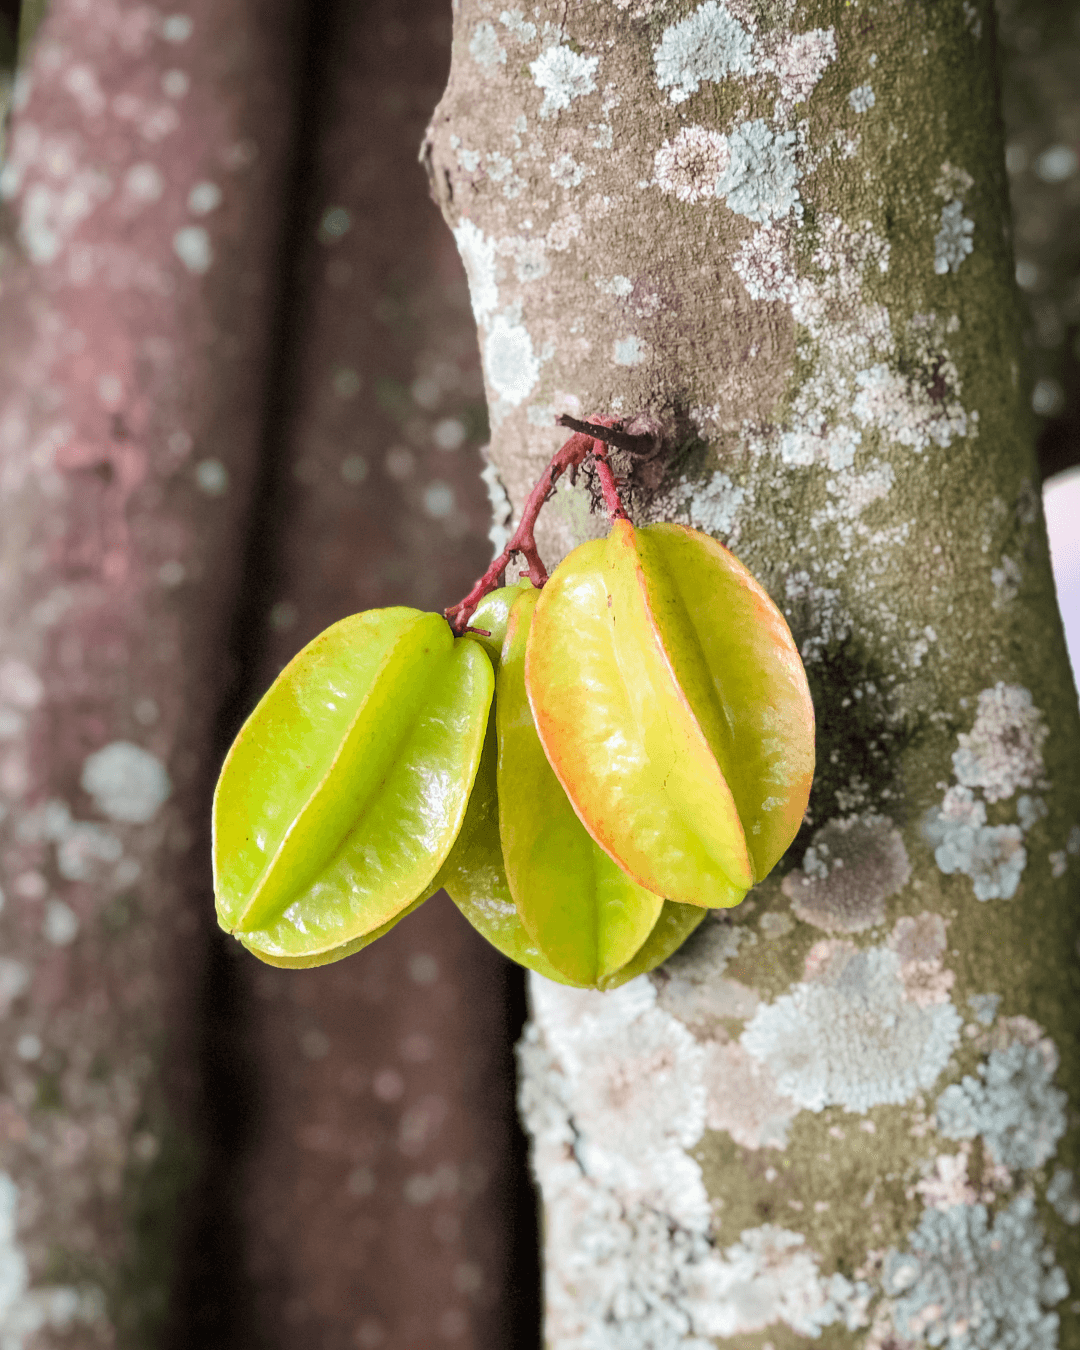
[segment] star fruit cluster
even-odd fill
[[[508,549],[448,618],[399,606],[348,616],[318,636],[288,664],[244,724],[223,766],[214,801],[213,856],[218,922],[258,957],[273,965],[302,967],[333,962],[370,944],[443,886],[473,925],[508,957],[554,980],[582,987],[611,988],[667,959],[712,908],[734,906],[779,860],[801,824],[814,770],[814,716],[804,671],[786,622],[763,588],[727,549],[703,533],[673,523],[634,527],[622,509],[604,441],[579,432],[561,449],[531,497]],[[575,469],[591,455],[613,523],[608,537],[578,546],[548,578],[532,540],[532,526],[560,471]],[[524,555],[532,579],[494,589],[512,553]]]

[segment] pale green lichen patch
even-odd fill
[[[1031,1196],[1022,1196],[991,1218],[982,1204],[926,1211],[905,1252],[889,1252],[884,1269],[884,1287],[894,1299],[894,1320],[900,1335],[948,1345],[949,1350],[970,1350],[993,1345],[1008,1350],[1052,1350],[1058,1343],[1059,1316],[1051,1310],[1070,1292],[1064,1270],[1054,1262],[1053,1250],[1043,1246],[1043,1235]]]

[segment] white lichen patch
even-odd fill
[[[612,346],[612,359],[615,365],[627,367],[643,364],[647,357],[647,347],[638,336],[631,334],[615,340]]]
[[[595,285],[601,293],[625,299],[631,295],[634,288],[632,280],[628,277],[618,274],[608,279],[600,278],[596,280]]]
[[[934,191],[945,202],[940,214],[938,230],[934,239],[934,271],[940,275],[957,271],[964,260],[973,250],[974,222],[963,214],[963,197],[974,184],[973,177],[963,169],[946,162],[942,166]]]
[[[50,898],[46,902],[41,929],[43,935],[48,942],[56,946],[67,946],[74,942],[80,930],[80,925],[78,917],[69,905],[58,899]]]
[[[968,416],[956,397],[949,398],[950,386],[949,375],[954,374],[955,368],[945,372],[940,365],[934,374],[945,382],[946,399],[936,396],[929,387],[914,384],[905,376],[885,363],[878,363],[855,372],[857,393],[852,405],[852,413],[864,429],[876,429],[895,443],[922,452],[934,445],[945,449],[957,438],[968,433]]]
[[[934,271],[940,275],[957,271],[964,259],[973,252],[974,222],[963,214],[963,202],[953,201],[946,204],[941,211],[939,228],[934,239]]]
[[[809,30],[803,33],[784,35],[779,45],[761,61],[761,70],[775,73],[779,79],[780,89],[776,114],[778,118],[787,115],[794,106],[808,100],[827,68],[837,58],[837,45],[834,28]]]
[[[1002,555],[1000,567],[996,567],[991,570],[991,581],[994,588],[993,604],[995,608],[1003,608],[1014,600],[1018,594],[1022,579],[1022,573],[1018,564],[1009,555]]]
[[[493,70],[506,63],[506,51],[499,43],[497,33],[493,25],[487,20],[482,20],[476,25],[469,43],[469,52],[473,60],[484,69]]]
[[[760,1000],[754,991],[737,981],[726,978],[723,973],[729,961],[734,959],[747,935],[745,928],[725,924],[710,914],[685,945],[651,976],[658,989],[658,1006],[673,1014],[699,1039],[708,1041],[717,1033],[721,1022],[729,1017],[744,1020],[754,1014]]]
[[[1072,1171],[1065,1168],[1057,1168],[1046,1188],[1046,1198],[1065,1224],[1072,1226],[1080,1225],[1080,1188]]]
[[[70,1285],[31,1287],[27,1257],[17,1237],[19,1189],[7,1172],[0,1172],[0,1344],[4,1350],[23,1350],[24,1346],[40,1343],[40,1333],[50,1331],[63,1335],[83,1326],[103,1321],[105,1312],[104,1296],[98,1288],[79,1289]]]
[[[996,994],[971,994],[967,1001],[977,1022],[984,1026],[992,1026],[1001,1002],[1001,996]]]
[[[497,315],[490,323],[482,348],[484,370],[489,384],[503,405],[513,407],[520,405],[534,388],[539,378],[540,366],[528,331],[511,310]],[[497,417],[498,409],[492,409],[493,417]]]
[[[537,36],[537,26],[530,21],[526,20],[522,11],[516,10],[502,10],[499,16],[499,22],[516,37],[520,43],[527,44],[535,40]]]
[[[971,877],[978,900],[1009,899],[1015,894],[1028,859],[1023,835],[1042,815],[1033,798],[1020,798],[1017,824],[987,825],[986,804],[974,795],[977,790],[991,803],[1011,798],[1019,788],[1043,786],[1043,745],[1049,730],[1028,689],[1000,682],[980,693],[972,732],[958,734],[958,748],[952,755],[953,772],[958,784],[948,789],[940,807],[929,810],[922,831],[934,849],[937,866],[947,874],[961,872]]]
[[[732,74],[750,74],[754,70],[753,41],[750,33],[731,13],[726,6],[714,0],[707,1],[687,17],[666,28],[654,53],[657,86],[670,91],[671,103],[682,103],[698,90],[704,81],[720,81]]]
[[[534,83],[545,94],[538,114],[543,120],[570,106],[574,99],[596,91],[596,75],[600,58],[581,55],[570,46],[555,44],[545,49],[529,66]]]
[[[831,821],[816,833],[801,866],[785,876],[781,887],[792,903],[792,912],[802,921],[832,932],[859,932],[884,922],[886,899],[903,889],[910,879],[911,867],[900,833],[886,816],[869,814]]]
[[[81,785],[101,812],[113,820],[139,824],[151,821],[171,794],[172,786],[167,771],[159,759],[148,751],[130,742],[118,740],[89,755],[84,762],[80,779]]]
[[[875,106],[876,98],[872,86],[868,84],[864,84],[852,90],[848,96],[849,106],[857,113],[866,113]]]
[[[838,1274],[823,1276],[818,1257],[801,1234],[773,1224],[743,1231],[737,1241],[718,1251],[710,1237],[711,1214],[698,1166],[684,1151],[704,1127],[703,1051],[677,1020],[660,1010],[649,980],[641,978],[608,995],[568,990],[532,978],[536,1018],[520,1047],[522,1113],[532,1134],[545,1206],[546,1337],[563,1350],[598,1350],[602,1347],[709,1350],[709,1337],[734,1335],[780,1324],[810,1338],[837,1322],[853,1329],[866,1324],[870,1289]]]
[[[48,842],[56,845],[57,868],[64,880],[77,881],[98,880],[105,871],[111,869],[123,857],[123,847],[120,840],[108,829],[95,822],[73,820],[67,803],[60,799],[50,799],[38,806],[24,812],[16,827],[17,838],[27,842]]]
[[[935,860],[940,870],[947,875],[962,873],[972,878],[976,898],[982,901],[1013,898],[1028,860],[1021,828],[1013,824],[994,826],[987,825],[986,806],[966,787],[951,787],[946,793],[940,808],[933,808],[924,822],[923,833],[934,849]]]
[[[764,120],[757,119],[739,124],[727,138],[729,163],[716,184],[716,195],[724,198],[731,210],[755,222],[764,223],[780,219],[792,212],[801,218],[802,208],[797,188],[800,172],[795,156],[796,136],[794,131],[775,132]]]
[[[710,1129],[726,1131],[739,1145],[754,1150],[764,1147],[783,1149],[787,1144],[788,1127],[801,1108],[794,1100],[780,1092],[768,1066],[752,1058],[740,1043],[716,1040],[706,1045],[705,1074],[706,1092],[706,1123]],[[727,1016],[747,1016],[744,1002],[739,1012],[737,1003]],[[745,993],[752,999],[751,1013],[759,1000],[748,988]],[[719,981],[731,985],[734,981]]]
[[[894,1299],[893,1316],[900,1337],[956,1350],[1056,1350],[1059,1319],[1050,1309],[1068,1294],[1068,1283],[1045,1241],[1032,1196],[1023,1195],[991,1220],[984,1204],[925,1209],[918,1228],[909,1236],[908,1252],[892,1251],[886,1257],[883,1270],[883,1289]]]
[[[42,265],[54,262],[82,225],[114,193],[112,179],[96,164],[86,162],[86,148],[79,136],[46,135],[36,126],[24,120],[14,131],[0,178],[0,199],[9,200],[20,198],[16,207],[19,239],[31,263]]]
[[[549,168],[550,177],[560,186],[568,190],[575,188],[582,182],[587,172],[585,166],[574,159],[572,155],[564,152],[553,160]]]
[[[757,1331],[781,1323],[803,1336],[817,1338],[825,1327],[840,1323],[852,1332],[867,1324],[871,1290],[865,1282],[853,1283],[838,1273],[826,1280],[820,1275],[818,1259],[801,1234],[771,1223],[741,1232],[740,1241],[724,1250],[709,1302],[694,1304],[695,1322],[710,1335],[725,1337]]]
[[[796,350],[812,373],[802,379],[779,428],[751,436],[750,447],[758,454],[774,454],[789,468],[824,465],[832,471],[829,506],[810,517],[813,530],[832,530],[842,550],[871,537],[871,527],[859,519],[871,504],[888,496],[894,481],[893,465],[881,461],[855,469],[856,459],[872,437],[885,444],[923,452],[936,445],[943,448],[977,430],[977,413],[967,413],[960,400],[959,375],[945,343],[956,325],[931,315],[914,315],[900,345],[893,333],[887,308],[863,297],[863,276],[888,270],[889,247],[867,224],[854,230],[835,217],[824,215],[811,267],[802,273],[795,267],[792,230],[784,225],[766,225],[742,243],[732,266],[752,299],[785,303],[801,333]],[[903,542],[903,530],[893,538],[875,542],[895,546]]]
[[[914,1193],[920,1196],[925,1206],[946,1211],[958,1205],[971,1205],[980,1201],[991,1202],[996,1197],[989,1187],[985,1196],[978,1194],[968,1175],[971,1147],[965,1144],[957,1154],[942,1154],[933,1159],[932,1166],[914,1187]]]
[[[7,658],[0,667],[0,700],[13,707],[30,712],[41,704],[45,696],[45,686],[40,676],[29,664],[16,658]]]
[[[682,1023],[657,1007],[655,987],[643,976],[608,994],[571,990],[535,978],[532,984],[535,1023],[559,1062],[567,1082],[577,1139],[575,1154],[583,1170],[626,1200],[647,1203],[673,1215],[683,1226],[700,1227],[707,1203],[699,1169],[686,1152],[700,1138],[706,1120],[702,1049]]]
[[[977,1075],[965,1075],[961,1082],[948,1086],[937,1100],[937,1129],[949,1139],[970,1139],[980,1136],[994,1159],[1008,1168],[1033,1169],[1051,1159],[1066,1128],[1066,1094],[1051,1084],[1059,1061],[1053,1043],[1044,1038],[1035,1046],[1014,1042],[1005,1048],[991,1050],[986,1062],[978,1066]]]
[[[959,747],[952,757],[954,776],[966,788],[981,789],[987,801],[993,802],[1009,798],[1020,788],[1032,788],[1041,785],[1043,768],[1042,747],[1049,731],[1042,714],[1034,705],[1031,693],[1021,686],[1000,682],[979,693],[976,717],[971,733],[959,733]]]
[[[1017,800],[1016,807],[1018,819],[1021,829],[1027,832],[1039,822],[1047,817],[1049,813],[1049,809],[1043,797],[1034,796],[1024,793]]]
[[[493,463],[488,460],[484,451],[485,466],[481,473],[481,478],[486,488],[491,509],[491,524],[487,535],[493,546],[493,556],[497,556],[504,550],[512,534],[513,509],[505,487]]]
[[[860,1114],[877,1105],[905,1103],[937,1081],[959,1039],[961,1018],[949,1000],[923,1007],[907,998],[898,953],[886,947],[858,950],[848,941],[826,940],[815,945],[806,959],[806,977],[773,1003],[761,1006],[741,1036],[741,1043],[752,1056],[770,1069],[780,1091],[808,1110],[819,1111],[832,1104]]]
[[[197,275],[204,275],[213,263],[213,250],[209,234],[204,226],[192,225],[179,228],[173,236],[173,250],[188,271]]]
[[[747,985],[716,973],[711,974],[680,969],[671,974],[666,969],[657,977],[659,1006],[675,1015],[699,1039],[707,1041],[717,1035],[722,1036],[721,1023],[728,1019],[747,1020],[756,1010],[760,1001],[757,993]]]
[[[547,240],[542,236],[508,236],[498,241],[495,251],[500,257],[507,256],[513,259],[514,274],[519,282],[527,284],[540,280],[550,272],[550,263],[547,253]]]
[[[31,971],[25,964],[13,958],[5,956],[0,958],[0,1016],[6,1016],[12,1005],[29,987],[31,980]]]
[[[495,246],[472,221],[466,219],[452,231],[465,269],[474,316],[478,326],[483,328],[498,306],[499,298],[496,270],[496,259]]]
[[[188,209],[195,215],[206,215],[216,210],[222,203],[224,196],[221,186],[211,181],[206,180],[196,183],[190,190],[187,200]]]
[[[151,204],[160,200],[164,193],[166,185],[165,178],[158,166],[151,162],[141,162],[133,165],[125,172],[121,184],[120,209],[122,215],[129,216],[137,214]]]
[[[917,916],[903,916],[898,920],[887,943],[900,959],[900,976],[904,989],[904,996],[910,1002],[922,1007],[946,1003],[955,980],[954,972],[945,968],[942,961],[946,946],[946,923],[939,914],[924,912]]]
[[[733,481],[729,474],[717,469],[705,483],[684,479],[674,485],[669,492],[655,499],[654,508],[658,518],[687,524],[712,536],[732,547],[738,540],[740,511],[748,501],[747,489]]]
[[[801,626],[808,630],[808,636],[801,642],[800,651],[804,663],[812,663],[819,659],[823,651],[848,636],[851,631],[851,619],[843,607],[840,590],[817,583],[806,571],[801,569],[786,578],[784,610],[789,619],[798,611],[803,622]]]
[[[673,140],[665,141],[655,155],[654,170],[657,184],[663,192],[676,196],[678,200],[689,203],[716,197],[719,181],[729,167],[731,154],[727,138],[720,133],[697,125],[682,128]]]

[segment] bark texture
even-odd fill
[[[449,85],[424,145],[432,183],[469,271],[493,426],[491,461],[515,508],[558,443],[554,414],[614,413],[660,427],[665,454],[633,472],[637,519],[681,519],[723,538],[762,579],[788,616],[808,666],[818,719],[818,772],[806,825],[784,863],[734,912],[714,915],[666,968],[606,996],[532,982],[534,1019],[521,1048],[522,1099],[546,1210],[546,1337],[552,1347],[688,1348],[798,1345],[1043,1349],[1080,1345],[1077,1288],[1077,891],[1080,857],[1077,709],[1053,595],[1040,512],[1007,210],[991,6],[982,0],[929,4],[827,0],[619,0],[608,7],[541,3],[526,10],[460,0]],[[600,529],[583,491],[567,486],[547,509],[547,562]]]
[[[211,911],[207,809],[218,707],[229,678],[228,635],[258,440],[284,179],[291,44],[286,5],[272,0],[199,0],[168,16],[139,3],[55,0],[23,65],[1,188],[4,204],[0,309],[0,1031],[0,1342],[7,1348],[161,1343],[176,1262],[178,1201],[198,1166],[194,1010]]]

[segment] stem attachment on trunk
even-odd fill
[[[548,573],[538,552],[534,535],[536,521],[543,506],[553,494],[557,480],[568,470],[572,476],[591,454],[594,460],[606,508],[611,519],[629,519],[619,495],[618,486],[608,459],[608,444],[633,453],[645,453],[651,446],[650,438],[626,434],[613,418],[597,418],[583,422],[564,415],[557,422],[574,432],[554,456],[526,501],[520,521],[505,549],[495,558],[464,599],[443,611],[456,637],[468,630],[468,622],[481,599],[500,584],[508,564],[515,555],[523,557],[527,565],[529,577],[535,587],[542,587],[548,579]]]

